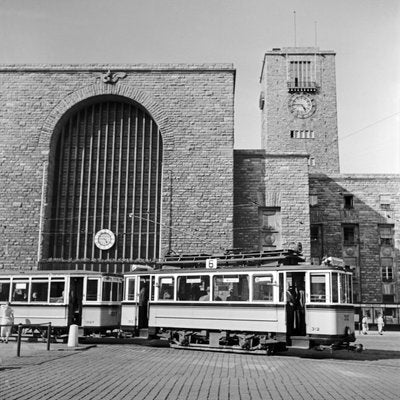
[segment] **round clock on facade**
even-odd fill
[[[115,241],[115,236],[113,232],[111,230],[107,229],[102,229],[96,233],[94,241],[95,241],[95,245],[100,249],[103,250],[107,250],[111,248],[114,245]]]
[[[315,102],[313,98],[305,94],[295,94],[290,98],[289,103],[289,109],[296,117],[301,118],[305,118],[309,117],[314,113],[315,109]]]

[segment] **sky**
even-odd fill
[[[316,44],[323,50],[335,50],[336,64],[339,146],[342,173],[400,173],[400,0],[67,0],[0,0],[0,64],[36,64],[51,63],[64,64],[89,63],[232,63],[236,69],[235,112],[235,149],[261,149],[261,116],[258,104],[260,89],[259,80],[264,53],[275,47],[312,46]]]

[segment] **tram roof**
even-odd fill
[[[300,252],[290,248],[281,249],[266,251],[240,252],[235,249],[228,250],[223,254],[173,254],[166,256],[164,260],[157,264],[157,268],[168,265],[170,266],[200,268],[206,266],[208,260],[217,260],[218,265],[227,266],[245,265],[249,266],[277,264],[281,264],[290,265],[305,261]]]
[[[174,274],[185,275],[194,275],[216,273],[246,273],[250,272],[263,273],[267,273],[276,271],[281,272],[285,271],[294,272],[319,271],[337,271],[350,272],[351,269],[339,266],[331,266],[323,264],[321,265],[315,265],[308,263],[304,263],[296,265],[284,265],[275,263],[275,265],[269,264],[270,265],[250,266],[234,266],[214,268],[186,268],[172,267],[166,264],[163,268],[155,270],[138,270],[130,272],[127,272],[123,275],[148,275],[152,274],[161,275],[170,275]]]

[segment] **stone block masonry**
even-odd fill
[[[2,189],[0,204],[0,231],[3,239],[0,248],[0,266],[4,268],[35,268],[40,252],[40,243],[41,205],[45,216],[51,206],[48,196],[52,189],[45,170],[45,197],[42,205],[43,170],[54,166],[54,147],[57,137],[57,128],[66,115],[92,97],[122,97],[142,106],[152,116],[159,127],[163,138],[162,234],[161,255],[170,249],[179,252],[215,252],[232,246],[233,236],[232,224],[233,214],[233,114],[235,69],[229,64],[106,65],[0,65],[0,185]],[[116,82],[105,83],[109,69],[109,78]]]

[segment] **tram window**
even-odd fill
[[[279,302],[284,302],[284,292],[285,294],[284,285],[284,275],[283,273],[279,273]]]
[[[249,279],[248,275],[223,275],[221,276],[214,276],[213,289],[214,296],[213,300],[234,301],[249,301]]]
[[[0,301],[9,301],[10,291],[10,282],[8,281],[0,281]]]
[[[341,303],[351,303],[352,301],[352,295],[351,280],[351,276],[345,274],[341,274],[340,277],[340,283],[341,293],[340,300],[341,298]]]
[[[126,295],[126,300],[130,301],[134,301],[135,299],[135,285],[136,279],[135,277],[131,277],[126,279],[126,292],[125,297]]]
[[[120,293],[120,282],[116,281],[113,281],[112,284],[112,289],[111,300],[114,301],[119,301],[121,300]]]
[[[208,275],[202,276],[182,276],[178,277],[178,300],[183,301],[198,301],[202,297],[207,295],[207,288],[209,294],[210,283],[210,279]],[[209,300],[209,298],[204,298],[204,300]]]
[[[174,296],[174,278],[172,277],[164,277],[160,278],[160,283],[159,300],[173,300]]]
[[[87,283],[86,298],[87,301],[97,301],[98,291],[98,279],[87,279]]]
[[[32,282],[31,295],[31,302],[47,302],[48,300],[48,282]]]
[[[342,274],[340,276],[340,303],[347,303],[347,294],[346,287],[345,276],[346,275]]]
[[[353,290],[352,283],[352,276],[350,275],[346,275],[347,287],[347,302],[349,303],[353,303],[353,295],[352,288]]]
[[[103,281],[102,300],[105,301],[111,301],[112,291],[112,282],[110,281]]]
[[[310,274],[310,286],[311,298],[311,302],[325,302],[326,300],[326,279],[325,275]]]
[[[64,302],[65,282],[63,281],[58,281],[52,280],[50,283],[50,302],[53,303],[62,303]]]
[[[28,282],[13,282],[12,291],[13,295],[12,297],[12,301],[21,302],[27,302],[28,300]]]
[[[253,301],[273,301],[273,275],[267,275],[263,276],[253,276]]]
[[[332,273],[332,301],[333,303],[337,303],[339,302],[338,279],[338,274],[336,273]]]

